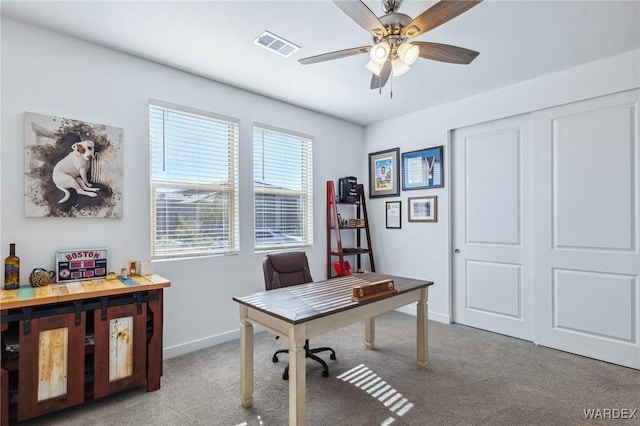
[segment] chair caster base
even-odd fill
[[[272,362],[277,363],[279,361],[277,356],[274,355],[272,358]]]
[[[333,352],[330,356],[331,361],[332,360],[336,360],[336,356]]]
[[[322,372],[322,376],[325,377],[329,377],[330,375],[328,371],[323,370]]]

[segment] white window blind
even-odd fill
[[[311,138],[254,124],[253,139],[254,199],[255,223],[254,249],[261,250],[288,247],[298,247],[309,246],[313,244],[312,142]]]
[[[211,114],[153,101],[149,106],[151,157],[151,234],[152,255],[157,258],[193,256],[235,252],[239,251],[238,210],[238,122]]]

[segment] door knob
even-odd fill
[[[454,253],[458,254],[459,252],[460,254],[460,250],[456,248],[455,250],[454,248]]]

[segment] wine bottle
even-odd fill
[[[10,242],[10,254],[5,260],[5,274],[4,289],[6,290],[17,289],[20,285],[20,259],[15,254],[15,244]]]

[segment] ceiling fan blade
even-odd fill
[[[330,52],[310,57],[300,59],[299,62],[304,65],[316,63],[331,60],[338,59],[354,55],[369,52],[372,46],[363,46],[359,47],[353,48],[343,50]]]
[[[415,41],[410,44],[416,45],[420,48],[419,56],[423,58],[449,63],[462,64],[468,64],[474,60],[479,54],[479,52],[455,46],[444,44],[428,42],[423,42]]]
[[[340,1],[334,0],[334,3],[347,15],[351,18],[359,25],[377,37],[380,37],[388,35],[388,31],[373,12],[361,1]]]
[[[431,30],[447,22],[480,3],[483,0],[442,0],[418,16],[403,28],[402,35],[410,37],[416,37],[423,33]]]
[[[371,81],[371,89],[378,89],[384,87],[390,76],[392,70],[391,63],[388,59],[385,63],[381,71],[379,76],[373,74]]]

